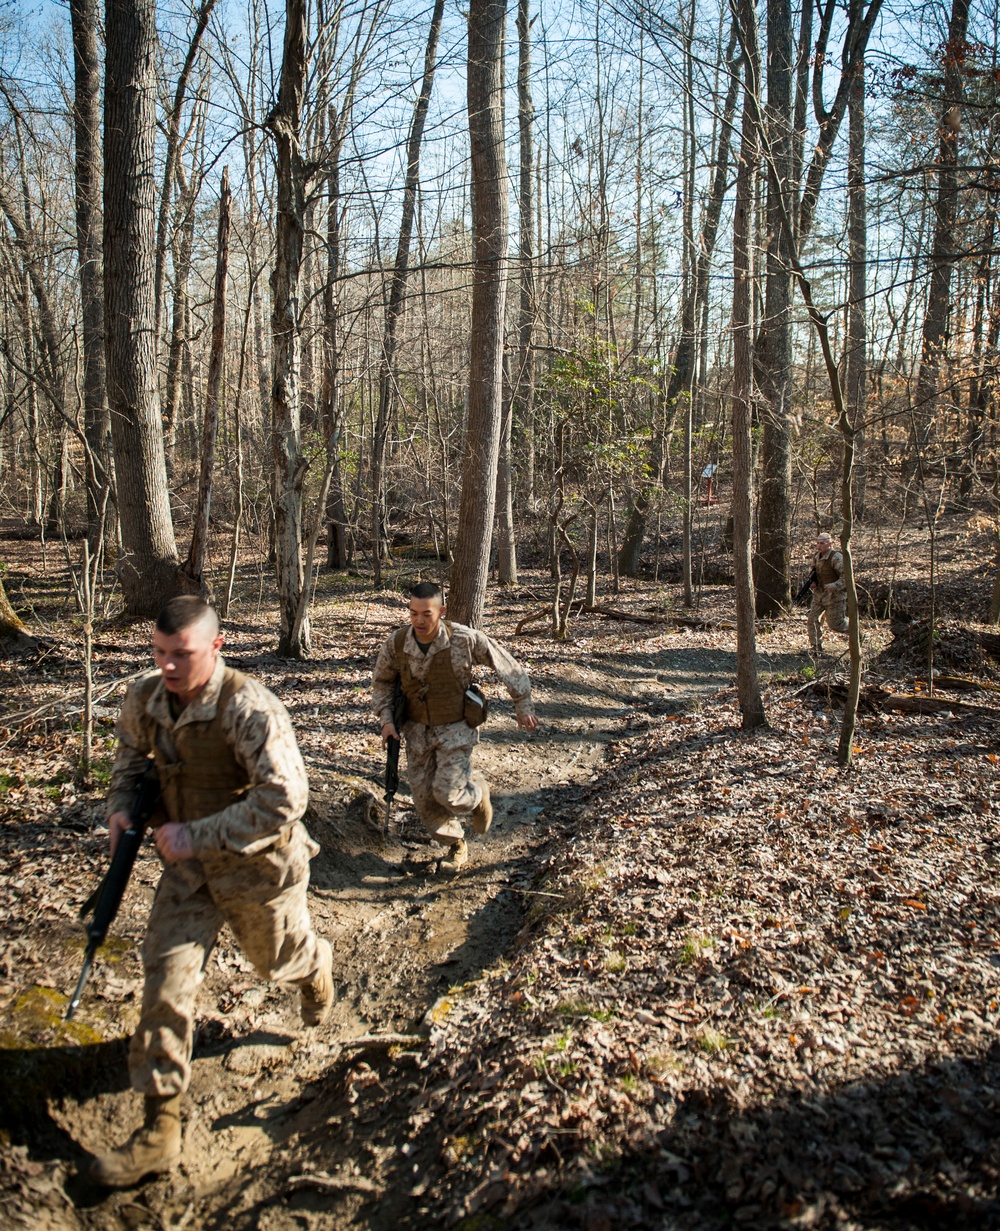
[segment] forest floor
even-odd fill
[[[314,660],[295,664],[261,652],[274,641],[273,612],[255,608],[255,571],[248,567],[235,620],[227,623],[227,661],[259,676],[289,706],[311,777],[310,830],[324,848],[313,864],[312,915],[334,948],[338,1003],[322,1029],[302,1030],[293,992],[260,982],[225,931],[206,968],[181,1166],[124,1194],[96,1190],[84,1177],[89,1154],[125,1137],[138,1117],[138,1098],[127,1089],[125,1043],[138,1017],[141,936],[159,866],[147,850],[72,1024],[61,1020],[83,953],[76,912],[106,860],[100,803],[123,682],[148,664],[147,630],[107,623],[98,630],[99,740],[93,785],[77,785],[80,664],[59,549],[5,542],[7,592],[53,642],[46,656],[6,663],[0,707],[0,1224],[57,1231],[460,1228],[464,1230],[759,1227],[1000,1228],[1000,895],[995,882],[1000,848],[1000,709],[994,691],[935,691],[950,704],[926,713],[925,549],[901,532],[890,578],[900,621],[864,620],[866,696],[849,773],[835,767],[844,640],[828,636],[829,657],[809,659],[802,610],[758,629],[768,729],[753,735],[739,731],[731,589],[705,586],[691,614],[669,584],[629,583],[606,604],[664,621],[652,625],[593,615],[573,621],[569,643],[552,643],[542,625],[513,629],[548,593],[541,574],[491,597],[487,624],[531,669],[541,727],[525,736],[497,687],[476,760],[495,787],[495,824],[458,877],[442,877],[402,787],[389,840],[381,838],[381,752],[369,706],[369,673],[378,645],[402,619],[402,600],[355,577],[323,575],[314,612]],[[989,599],[989,540],[957,519],[940,528],[937,669],[996,685],[1000,672],[976,623]],[[863,578],[878,608],[889,575],[873,539]]]

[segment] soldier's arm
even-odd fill
[[[399,674],[399,670],[396,660],[392,637],[382,647],[377,658],[372,679],[372,696],[373,710],[379,721],[380,729],[393,722],[393,702],[396,684]]]
[[[256,681],[250,680],[233,696],[222,718],[223,733],[237,760],[247,771],[250,781],[249,788],[237,802],[215,814],[187,823],[195,857],[216,851],[227,851],[251,856],[268,848],[280,832],[293,824],[304,814],[308,800],[308,779],[289,716],[281,702]]]
[[[491,667],[503,683],[515,704],[515,713],[518,720],[531,718],[534,714],[529,676],[519,662],[505,649],[490,637],[478,630],[472,630],[471,648],[473,660],[476,664]]]
[[[134,686],[127,691],[116,725],[117,747],[111,773],[111,781],[105,805],[105,815],[109,818],[117,813],[128,814],[134,801],[139,782],[146,768],[147,760],[152,751],[148,741],[146,729],[141,721],[143,705],[138,687]]]
[[[832,552],[830,558],[834,568],[838,575],[835,581],[829,584],[827,588],[836,592],[843,592],[846,588],[843,575],[844,568],[842,552]]]

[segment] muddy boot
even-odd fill
[[[126,1188],[135,1185],[146,1175],[161,1173],[169,1170],[180,1160],[182,1140],[180,1111],[181,1095],[167,1097],[147,1096],[145,1100],[145,1116],[143,1126],[135,1131],[124,1145],[95,1158],[90,1168],[90,1176],[96,1182],[109,1188]]]
[[[482,775],[477,774],[472,777],[474,782],[482,788],[482,794],[481,801],[471,813],[470,820],[477,834],[484,835],[488,833],[492,822],[493,812],[489,786]]]
[[[468,861],[468,848],[465,839],[461,839],[450,845],[448,855],[439,862],[439,870],[447,874],[453,874],[459,871]]]
[[[329,942],[323,938],[318,938],[319,970],[313,978],[300,984],[301,994],[301,1017],[304,1025],[308,1027],[318,1026],[326,1020],[334,1001],[334,988],[332,976],[332,951]]]

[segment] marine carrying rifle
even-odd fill
[[[78,1006],[98,948],[103,943],[120,907],[133,867],[135,859],[153,811],[160,797],[160,785],[154,761],[150,758],[138,786],[135,802],[130,813],[130,826],[120,836],[108,869],[98,886],[79,910],[79,917],[82,921],[92,910],[94,914],[87,928],[88,939],[84,955],[83,967],[65,1015],[67,1021],[72,1019]]]
[[[799,591],[795,596],[793,602],[797,605],[803,604],[810,592],[813,585],[818,583],[818,576],[814,567],[808,577]]]
[[[401,743],[399,738],[391,737],[387,740],[386,751],[385,790],[384,800],[385,804],[384,837],[388,839],[390,832],[390,817],[393,798],[398,788],[398,766]],[[398,736],[406,716],[406,699],[397,681],[397,688],[393,699],[392,722]]]

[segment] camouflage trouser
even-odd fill
[[[848,630],[848,622],[846,612],[846,594],[842,591],[829,591],[824,588],[813,592],[807,622],[811,649],[822,650],[822,632],[820,622],[825,613],[827,626],[832,631],[845,634]]]
[[[463,837],[464,831],[459,817],[471,813],[482,799],[482,786],[472,777],[471,757],[479,733],[464,722],[429,727],[414,721],[404,724],[407,774],[416,809],[425,827],[432,837],[446,845],[452,844]]]
[[[195,1000],[207,959],[224,922],[229,924],[241,948],[263,978],[299,984],[317,975],[319,968],[317,941],[309,916],[306,893],[309,879],[309,860],[319,849],[302,826],[295,826],[286,845],[249,857],[226,853],[202,861],[166,864],[157,889],[142,949],[145,977],[141,1018],[129,1050],[131,1085],[143,1094],[166,1096],[185,1092],[190,1080]]]

